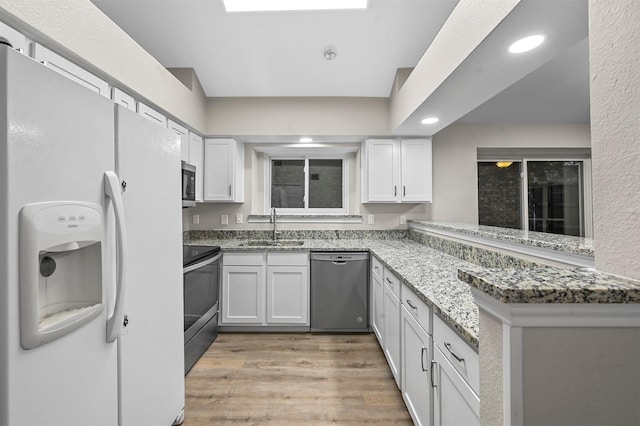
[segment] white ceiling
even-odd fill
[[[226,14],[221,0],[91,0],[105,13],[166,67],[194,68],[208,97],[281,96],[342,96],[389,97],[397,68],[410,68],[415,66],[457,3],[457,0],[369,0],[369,9],[362,11],[337,11],[246,13]],[[520,5],[452,75],[395,133],[409,135],[432,134],[458,120],[465,122],[503,122],[516,121],[539,122],[589,122],[589,92],[586,0],[522,0]],[[555,38],[538,58],[516,67],[510,76],[496,61],[496,45],[522,31],[536,28],[544,24],[546,33]],[[475,86],[492,89],[475,95],[473,101],[460,94],[465,87],[492,70],[502,71]],[[447,118],[430,130],[418,123],[425,112],[439,109]],[[331,62],[324,59],[323,49],[331,45],[337,49],[337,58]]]
[[[397,68],[414,67],[456,4],[458,0],[370,0],[367,10],[248,13],[226,13],[221,0],[173,0],[165,1],[143,0],[92,0],[96,5],[166,67],[181,67],[194,68],[207,95],[213,97],[278,96],[343,96],[388,97]],[[328,46],[335,46],[338,56],[330,62],[324,59],[323,50]]]

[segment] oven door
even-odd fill
[[[203,327],[217,314],[218,308],[220,265],[220,253],[215,256],[185,268],[183,281],[184,289],[184,340],[186,344],[191,339]]]

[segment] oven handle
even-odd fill
[[[220,258],[221,254],[220,252],[213,257],[205,260],[199,263],[192,265],[189,266],[183,269],[183,273],[187,273],[203,267],[208,265],[216,261]]]

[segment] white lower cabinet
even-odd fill
[[[222,282],[220,310],[221,325],[232,324],[240,324],[245,325],[252,324],[257,325],[265,323],[265,285],[266,255],[262,253],[224,253],[223,258],[223,277]]]
[[[403,299],[401,314],[402,345],[401,350],[401,384],[402,396],[415,425],[430,426],[432,422],[433,405],[432,400],[431,370],[432,348],[431,337],[414,316],[411,306],[405,306]],[[403,288],[403,298],[406,297]]]
[[[266,322],[269,324],[308,324],[309,320],[309,291],[308,268],[305,266],[267,266],[267,315]]]
[[[379,261],[372,256],[371,291],[372,298],[371,303],[371,326],[382,348],[384,348],[384,313],[383,309],[384,291],[384,286],[382,280],[382,270],[380,265],[379,267],[379,274],[375,268],[376,262],[379,265]]]
[[[384,319],[383,323],[384,345],[384,352],[397,385],[400,387],[400,347],[401,343],[400,338],[400,331],[401,327],[400,318],[400,311],[401,307],[400,298],[400,282],[395,275],[385,268],[383,275],[384,282],[383,299],[383,311]]]
[[[223,258],[223,275],[221,297],[221,326],[268,326],[309,325],[309,298],[308,253],[224,253]]]
[[[480,426],[480,406],[478,393],[479,387],[479,358],[477,353],[468,345],[439,318],[434,316],[434,331],[433,338],[434,344],[432,369],[433,367],[434,407],[434,426]]]

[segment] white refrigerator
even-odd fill
[[[180,421],[184,404],[184,386],[180,171],[180,142],[175,134],[75,83],[5,45],[0,45],[0,288],[0,425],[23,426],[52,425],[118,425],[122,426],[169,425]]]

